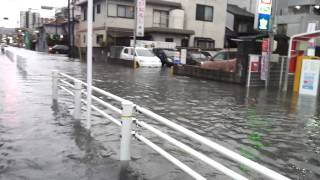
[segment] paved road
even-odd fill
[[[94,85],[146,107],[235,151],[293,179],[320,179],[319,169],[320,163],[320,126],[318,100],[313,98],[299,98],[290,95],[284,95],[274,90],[252,89],[250,91],[240,86],[182,77],[171,76],[166,69],[155,69],[143,68],[135,71],[127,68],[100,63],[94,65]],[[58,107],[52,107],[51,98],[51,70],[56,69],[70,74],[81,79],[85,79],[86,67],[84,63],[61,56],[54,56],[18,49],[11,50],[27,58],[27,66],[25,71],[18,70],[12,62],[3,56],[0,57],[0,179],[105,179],[109,180],[118,179],[149,179],[154,180],[191,179],[151,150],[138,142],[133,141],[133,160],[127,168],[119,163],[119,128],[100,118],[97,114],[93,114],[93,121],[92,138],[78,122],[73,121],[70,115],[73,100],[65,94],[61,93]],[[175,155],[204,175],[209,179],[226,179],[226,177],[189,157],[169,144],[162,141],[149,133],[144,133],[149,138]],[[194,147],[240,173],[255,179],[264,179],[233,162],[226,159],[200,144],[195,144]],[[181,139],[183,136],[143,117],[138,117]]]

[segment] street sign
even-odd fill
[[[319,77],[320,67],[320,60],[303,60],[302,67],[302,71],[300,81],[300,87],[299,94],[309,95],[313,96],[317,96],[318,92]]]
[[[272,10],[272,0],[257,0],[257,8],[255,18],[255,29],[257,29],[261,31],[268,31],[270,27],[270,21]]]
[[[250,59],[249,57],[250,63],[249,68],[250,72],[257,72],[255,73],[259,72],[259,56],[257,55],[250,55]]]
[[[136,17],[136,36],[139,37],[144,37],[144,22],[145,12],[146,4],[146,0],[137,0],[137,5],[136,12],[137,10]]]
[[[268,54],[269,50],[269,39],[265,38],[264,38],[262,42],[262,46],[261,63],[261,70],[260,79],[262,80],[266,80],[267,78],[267,77],[269,66],[268,58],[269,58]]]

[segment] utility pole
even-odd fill
[[[133,51],[133,55],[134,67],[136,67],[136,63],[135,60],[136,52],[135,54],[136,50],[136,35],[137,19],[137,9],[138,11],[137,4],[137,0],[134,0],[135,6],[134,14],[134,18],[135,24],[134,22],[133,36],[134,46]]]
[[[75,2],[76,1],[72,0],[72,32],[71,45],[72,51],[75,46],[75,42],[74,31],[74,20],[75,22],[74,14],[75,6]],[[73,53],[72,52],[71,57],[73,57]]]
[[[270,63],[272,59],[273,50],[274,46],[274,37],[276,33],[276,27],[277,25],[275,19],[276,21],[277,9],[277,1],[275,0],[273,0],[272,5],[272,9],[270,21],[269,34],[269,45],[268,60],[267,64],[268,70],[267,76],[265,82],[265,87],[267,88],[269,84],[270,76]]]
[[[91,116],[92,92],[92,44],[93,24],[93,0],[88,0],[87,7],[88,7],[87,14],[87,121],[86,128],[89,129],[91,128]]]
[[[68,0],[68,45],[69,49],[68,56],[71,57],[71,33],[72,35],[71,30],[70,18],[71,20],[70,13],[70,0]]]

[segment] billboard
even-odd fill
[[[254,28],[259,30],[262,31],[268,31],[270,28],[270,21],[272,10],[272,0],[257,0],[257,8],[255,18],[255,23]]]

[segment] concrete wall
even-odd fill
[[[314,15],[287,15],[283,16],[278,16],[277,21],[278,24],[287,24],[287,35],[290,36],[301,33],[307,32],[308,24],[308,23],[313,22],[317,22],[318,24],[317,28],[315,29],[319,29],[320,27],[320,16]]]

